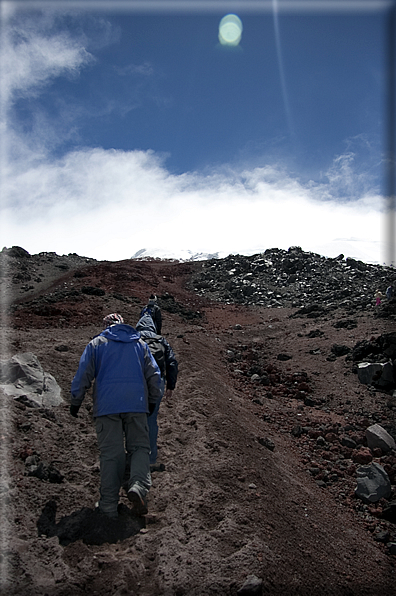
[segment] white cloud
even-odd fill
[[[47,84],[53,78],[62,74],[77,74],[82,67],[93,60],[93,56],[87,52],[81,43],[62,32],[43,34],[37,27],[37,22],[33,21],[29,26],[25,21],[23,26],[10,23],[2,27],[1,56],[1,101],[6,105],[17,96],[26,96],[38,93],[43,85]]]
[[[147,62],[143,62],[145,63],[137,65],[135,64],[130,64],[126,66],[122,67],[116,67],[116,72],[121,76],[140,76],[149,77],[153,75],[154,69],[152,65]]]
[[[72,252],[100,259],[115,260],[129,257],[140,248],[150,245],[172,250],[183,249],[234,252],[241,252],[272,247],[287,248],[292,245],[300,245],[304,249],[319,252],[318,246],[331,246],[336,239],[332,256],[339,254],[343,243],[350,248],[354,246],[353,235],[375,250],[369,260],[380,261],[381,213],[377,206],[382,203],[380,197],[364,197],[359,201],[344,204],[333,200],[323,201],[323,185],[306,187],[272,168],[258,168],[230,177],[224,173],[207,176],[197,173],[171,175],[153,152],[87,149],[69,154],[59,161],[49,161],[20,171],[20,163],[13,164],[3,185],[3,193],[8,199],[6,214],[7,223],[1,235],[6,246],[21,245],[30,252],[53,251],[62,254]]]

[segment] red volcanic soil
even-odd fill
[[[392,396],[360,384],[347,357],[328,358],[333,344],[352,346],[395,329],[395,323],[364,311],[356,315],[356,328],[334,327],[334,323],[347,317],[342,308],[317,318],[289,318],[295,309],[236,305],[210,301],[189,289],[188,280],[203,264],[156,261],[97,262],[71,256],[60,259],[41,256],[41,260],[29,261],[18,279],[10,259],[2,279],[7,310],[2,322],[3,359],[22,352],[34,352],[45,371],[51,373],[60,385],[64,404],[50,408],[35,407],[2,395],[2,593],[29,596],[196,596],[248,594],[346,596],[389,596],[395,593],[395,557],[390,552],[390,544],[396,541],[396,525],[384,518],[385,500],[370,506],[355,497],[358,452],[366,449],[365,428],[374,423],[395,428],[396,411]],[[130,514],[125,493],[121,492],[120,521],[104,520],[92,512],[99,495],[99,461],[89,393],[76,420],[69,415],[69,388],[85,345],[100,331],[103,315],[118,311],[133,326],[150,293],[157,293],[163,309],[163,334],[176,352],[180,370],[177,386],[170,400],[162,402],[159,418],[159,459],[166,471],[154,473],[148,515],[139,519]],[[396,455],[377,452],[371,456],[387,470],[395,491]],[[33,456],[54,474],[28,475]],[[255,365],[269,377],[266,383],[252,379]],[[257,588],[240,590],[250,575],[257,577]],[[345,446],[345,436],[356,443],[356,449]]]

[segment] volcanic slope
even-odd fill
[[[61,256],[50,253],[31,255],[16,247],[2,252],[2,361],[19,353],[34,352],[44,370],[54,376],[60,386],[64,402],[58,407],[36,407],[27,399],[13,399],[2,394],[2,479],[2,536],[1,585],[3,594],[63,596],[81,595],[178,596],[236,595],[251,575],[259,587],[242,590],[239,594],[302,595],[393,596],[395,583],[395,557],[391,554],[396,538],[396,524],[386,514],[395,498],[396,453],[368,453],[388,471],[393,491],[390,498],[368,506],[354,496],[359,457],[368,451],[364,432],[370,424],[379,423],[395,437],[396,413],[392,389],[382,390],[360,384],[355,371],[354,350],[359,341],[374,346],[396,331],[393,309],[387,304],[376,310],[373,306],[373,292],[393,280],[393,270],[366,265],[360,273],[345,261],[327,260],[300,251],[298,258],[287,251],[232,259],[207,262],[186,263],[151,261],[98,262],[75,255]],[[177,354],[180,370],[177,387],[171,399],[160,405],[159,458],[166,471],[154,473],[148,515],[139,519],[130,513],[125,493],[120,492],[120,519],[116,523],[93,513],[99,486],[99,461],[89,392],[76,420],[69,415],[69,387],[84,347],[101,329],[101,319],[110,312],[120,312],[127,323],[134,325],[150,293],[157,293],[163,314],[163,333]],[[333,292],[317,310],[310,308],[318,300],[302,286],[316,275],[316,288],[321,276],[313,270],[305,276],[301,262],[294,273],[279,264],[292,257],[317,263],[334,273]],[[272,265],[265,264],[262,271],[227,287],[223,285],[240,274],[234,262],[250,266],[272,256]],[[357,282],[366,297],[353,304],[354,296],[337,296],[336,279],[344,291]],[[344,345],[343,355],[333,349]]]

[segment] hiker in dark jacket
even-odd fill
[[[148,303],[142,310],[140,314],[141,319],[147,312],[152,318],[155,326],[155,330],[157,334],[161,335],[162,325],[162,315],[161,310],[157,302],[157,297],[153,294],[151,294]]]
[[[140,334],[141,339],[147,343],[161,371],[162,385],[162,393],[161,398],[157,401],[153,411],[148,418],[151,454],[150,455],[150,467],[152,471],[164,469],[162,464],[156,465],[157,455],[157,447],[158,427],[157,418],[161,400],[164,394],[166,398],[171,397],[172,393],[175,388],[178,374],[178,363],[171,347],[165,338],[156,333],[155,325],[151,316],[147,312],[140,319],[136,325],[136,329]]]
[[[100,472],[101,476],[100,499],[97,505],[99,511],[112,518],[117,518],[119,492],[124,476],[127,454],[129,466],[128,498],[138,515],[147,513],[147,494],[151,486],[150,463],[149,459],[150,447],[147,414],[154,410],[156,402],[162,397],[162,387],[160,371],[147,346],[133,327],[124,324],[121,316],[116,313],[106,316],[103,323],[108,327],[88,343],[81,357],[78,369],[71,386],[71,399],[70,414],[76,417],[86,392],[95,379],[93,391],[93,412],[100,453]]]

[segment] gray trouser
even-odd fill
[[[150,465],[149,461],[150,447],[149,434],[147,422],[147,415],[143,413],[123,413],[97,417],[95,423],[100,453],[100,465],[101,481],[99,507],[102,512],[114,517],[117,515],[117,509],[120,488],[124,477],[127,456],[130,463],[130,477],[128,485],[129,488],[137,483],[141,494],[146,495],[151,486]]]

